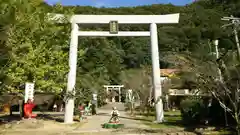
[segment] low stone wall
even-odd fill
[[[41,111],[52,110],[52,107],[55,101],[56,101],[56,97],[55,94],[49,93],[35,93],[34,96],[34,102],[36,105],[37,106],[33,109],[36,111]],[[10,105],[12,110],[13,111],[18,111],[19,109],[19,100],[24,100],[23,97],[19,96],[16,94],[5,94],[0,96],[0,111],[3,111],[3,106]],[[63,101],[58,101],[58,103],[63,103]]]

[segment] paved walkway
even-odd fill
[[[138,120],[134,120],[128,116],[124,110],[125,109],[124,104],[116,103],[111,103],[113,104],[109,104],[103,107],[98,109],[98,115],[93,116],[89,116],[88,118],[88,122],[86,123],[75,131],[78,132],[115,132],[117,131],[115,130],[103,129],[101,126],[101,124],[103,124],[109,121],[110,117],[111,110],[113,106],[116,106],[118,109],[120,113],[120,121],[123,125],[124,123],[124,128],[120,130],[116,130],[119,132],[122,132],[130,129],[134,129],[136,130],[149,128],[147,126],[143,124],[139,121]]]
[[[34,122],[30,120],[26,120],[24,125],[20,124],[15,124],[13,128],[17,130],[8,130],[7,129],[6,134],[11,135],[23,134],[27,135],[34,134],[39,135],[43,134],[48,135],[54,135],[58,134],[65,135],[84,135],[88,134],[95,135],[118,135],[125,134],[123,135],[132,134],[144,134],[147,129],[149,129],[150,128],[145,125],[141,122],[142,121],[132,119],[131,117],[126,114],[124,104],[120,103],[110,103],[98,109],[97,110],[97,115],[93,116],[88,116],[86,123],[81,124],[81,123],[74,125],[67,125],[63,124],[55,123],[52,121],[47,121],[49,122],[44,121],[44,123],[42,126],[37,123],[41,123],[41,121]],[[118,129],[103,129],[101,125],[108,122],[110,118],[110,114],[113,106],[117,107],[120,113],[120,124],[124,124],[124,128]],[[31,128],[35,126],[32,125],[39,125],[35,127],[37,128]],[[24,126],[25,128],[22,130],[21,126]],[[24,129],[27,127],[29,127],[28,129]]]
[[[10,124],[2,125],[5,126],[11,126],[7,128],[5,127],[1,129],[1,123],[0,126],[0,135],[43,135],[41,134],[48,135],[140,135],[138,134],[145,135],[143,134],[152,135],[168,135],[171,133],[165,133],[165,131],[161,130],[152,129],[144,124],[139,120],[135,120],[128,115],[126,114],[124,104],[117,103],[113,103],[104,106],[98,109],[97,110],[98,115],[93,116],[89,116],[86,123],[75,123],[71,125],[65,124],[61,124],[52,120],[28,120],[22,121],[23,123],[18,124],[16,123],[12,125]],[[102,129],[101,125],[108,122],[110,118],[110,114],[113,106],[117,107],[120,113],[120,123],[124,124],[124,128],[118,129]],[[176,134],[181,135],[184,133],[173,133]],[[62,114],[58,115],[62,116]],[[194,134],[190,134],[192,135],[196,135]],[[188,133],[186,134],[191,135]]]

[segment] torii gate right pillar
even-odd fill
[[[160,66],[159,55],[158,44],[158,40],[157,25],[154,23],[150,24],[150,26],[151,47],[152,67],[153,81],[154,97],[155,102],[156,116],[156,122],[159,123],[163,122],[164,117],[163,110],[163,106],[162,99],[160,97],[162,96],[162,92],[160,74]]]

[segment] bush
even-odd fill
[[[225,124],[225,120],[224,109],[222,108],[217,100],[213,100],[212,103],[211,107],[209,109],[209,113],[208,117],[210,118],[210,123],[211,125],[220,126],[224,126]],[[227,117],[228,125],[232,125],[232,126],[236,125],[235,121],[229,112],[228,114],[227,112]],[[229,107],[230,107],[229,103],[226,105]],[[225,100],[225,102],[229,102],[226,100]]]
[[[186,124],[198,124],[202,122],[200,121],[204,119],[204,109],[205,111],[203,101],[202,99],[193,99],[189,98],[184,100],[180,103],[180,108],[183,122]]]
[[[99,108],[100,107],[101,107],[107,104],[108,103],[103,100],[105,99],[101,99],[99,97],[97,102],[99,103],[97,104]]]

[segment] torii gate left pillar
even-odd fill
[[[71,17],[70,22],[72,23],[71,40],[70,45],[69,64],[70,70],[68,76],[67,92],[74,92],[75,85],[76,81],[76,75],[78,43],[78,36],[92,37],[95,36],[101,37],[108,36],[129,36],[133,37],[146,36],[151,36],[151,45],[152,61],[153,83],[155,101],[158,101],[155,105],[156,111],[156,122],[163,122],[163,108],[162,99],[160,98],[162,94],[161,86],[160,73],[159,56],[158,45],[157,24],[167,24],[178,23],[179,19],[179,12],[178,14],[160,15],[75,15]],[[107,31],[79,31],[78,24],[108,24],[112,21],[116,21],[120,24],[150,24],[150,31],[125,31],[119,32],[115,34],[112,34]],[[65,107],[65,114],[64,123],[73,123],[74,102],[74,98],[67,100]]]

